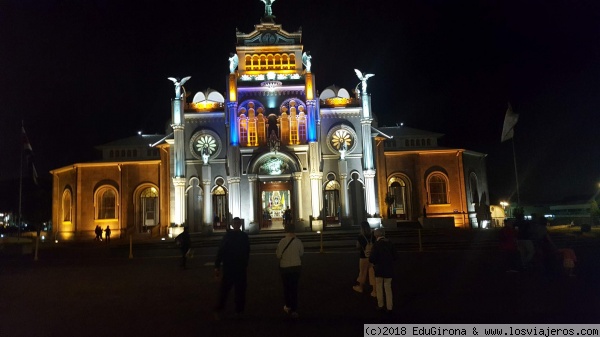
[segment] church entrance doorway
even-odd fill
[[[283,215],[286,209],[288,208],[292,209],[293,202],[292,198],[293,192],[293,184],[289,181],[272,181],[270,182],[261,182],[259,194],[261,202],[260,203],[260,225],[261,229],[283,229]]]

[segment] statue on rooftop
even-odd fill
[[[374,76],[374,74],[364,74],[363,76],[363,73],[357,69],[355,69],[357,76],[362,82],[362,94],[365,95],[367,94],[367,81],[369,78]]]
[[[229,58],[229,69],[231,74],[233,74],[238,66],[239,62],[239,59],[237,55],[232,53],[230,57]]]
[[[304,52],[302,56],[302,61],[306,68],[306,72],[309,73],[311,72],[311,60],[312,56],[309,53],[305,52]]]
[[[265,17],[271,17],[272,15],[272,7],[271,9],[272,3],[276,0],[260,0],[265,3]]]
[[[191,77],[192,76],[189,76],[182,79],[170,77],[168,79],[172,81],[174,83],[175,87],[175,99],[181,99],[182,97],[181,89],[184,83],[188,81]]]

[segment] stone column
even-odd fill
[[[241,217],[240,192],[240,177],[228,177],[227,179],[229,187],[229,207],[232,218],[237,217]]]
[[[177,225],[182,225],[185,221],[185,184],[186,180],[185,163],[184,116],[184,112],[183,101],[178,97],[172,100],[172,118],[173,124],[170,125],[173,129],[174,136],[173,151],[174,156],[173,165],[173,183],[175,191],[174,209],[175,213],[173,217],[173,222]]]
[[[348,199],[347,178],[348,174],[347,163],[345,160],[338,160],[338,169],[340,180],[340,191],[341,215],[340,213],[341,220],[347,219],[350,215]]]
[[[213,227],[213,211],[212,207],[211,186],[211,179],[212,181],[211,172],[211,166],[207,164],[202,166],[202,175],[203,195],[203,232],[212,232]]]
[[[312,214],[313,218],[319,218],[320,216],[322,193],[321,183],[322,181],[322,173],[320,170],[320,161],[319,144],[316,142],[309,142],[309,171],[310,181],[311,191],[310,189],[311,197],[311,206]]]
[[[375,186],[375,170],[365,170],[363,172],[365,179],[365,194],[366,212],[372,217],[377,211],[376,205]]]
[[[249,201],[248,224],[254,227],[256,224],[256,210],[257,206],[256,201],[259,197],[257,191],[257,174],[249,174],[248,176],[250,196],[249,194]]]
[[[174,196],[175,202],[174,213],[172,217],[173,224],[180,225],[185,222],[185,187],[186,179],[183,177],[173,177],[172,180],[174,187],[175,191]]]
[[[294,208],[294,218],[297,222],[297,220],[302,218],[303,217],[303,213],[302,208],[303,210],[302,197],[303,196],[302,189],[302,173],[300,172],[294,172],[293,175],[296,204]]]

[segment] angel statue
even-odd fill
[[[183,97],[182,96],[181,89],[184,83],[188,81],[191,77],[191,75],[180,80],[177,78],[169,77],[168,79],[172,81],[174,83],[175,87],[175,99],[179,99]]]
[[[363,73],[357,69],[355,69],[355,71],[358,77],[362,82],[362,94],[365,95],[367,94],[367,81],[369,78],[374,76],[374,74],[364,74],[363,76]]]
[[[276,0],[260,0],[265,3],[265,16],[267,17],[271,17],[272,15],[272,7],[271,9],[272,3]]]
[[[237,54],[235,54],[231,53],[229,59],[229,69],[231,74],[233,74],[235,71],[239,63],[239,60]]]
[[[305,52],[304,52],[302,56],[302,62],[305,66],[306,68],[306,72],[309,73],[311,72],[311,60],[312,56],[309,53]]]

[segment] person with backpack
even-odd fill
[[[392,312],[393,305],[392,281],[394,266],[394,262],[397,258],[397,254],[391,241],[385,238],[385,233],[383,228],[377,228],[375,232],[376,241],[369,258],[369,260],[374,266],[377,294],[377,298],[378,310],[384,310],[384,303],[388,314]]]
[[[358,283],[352,287],[357,292],[362,293],[364,289],[368,276],[370,284],[372,288],[371,297],[377,297],[377,291],[375,285],[375,276],[373,266],[369,261],[369,259],[375,239],[372,233],[369,223],[364,220],[361,224],[361,231],[357,239],[356,246],[359,251],[359,273],[356,282]]]

